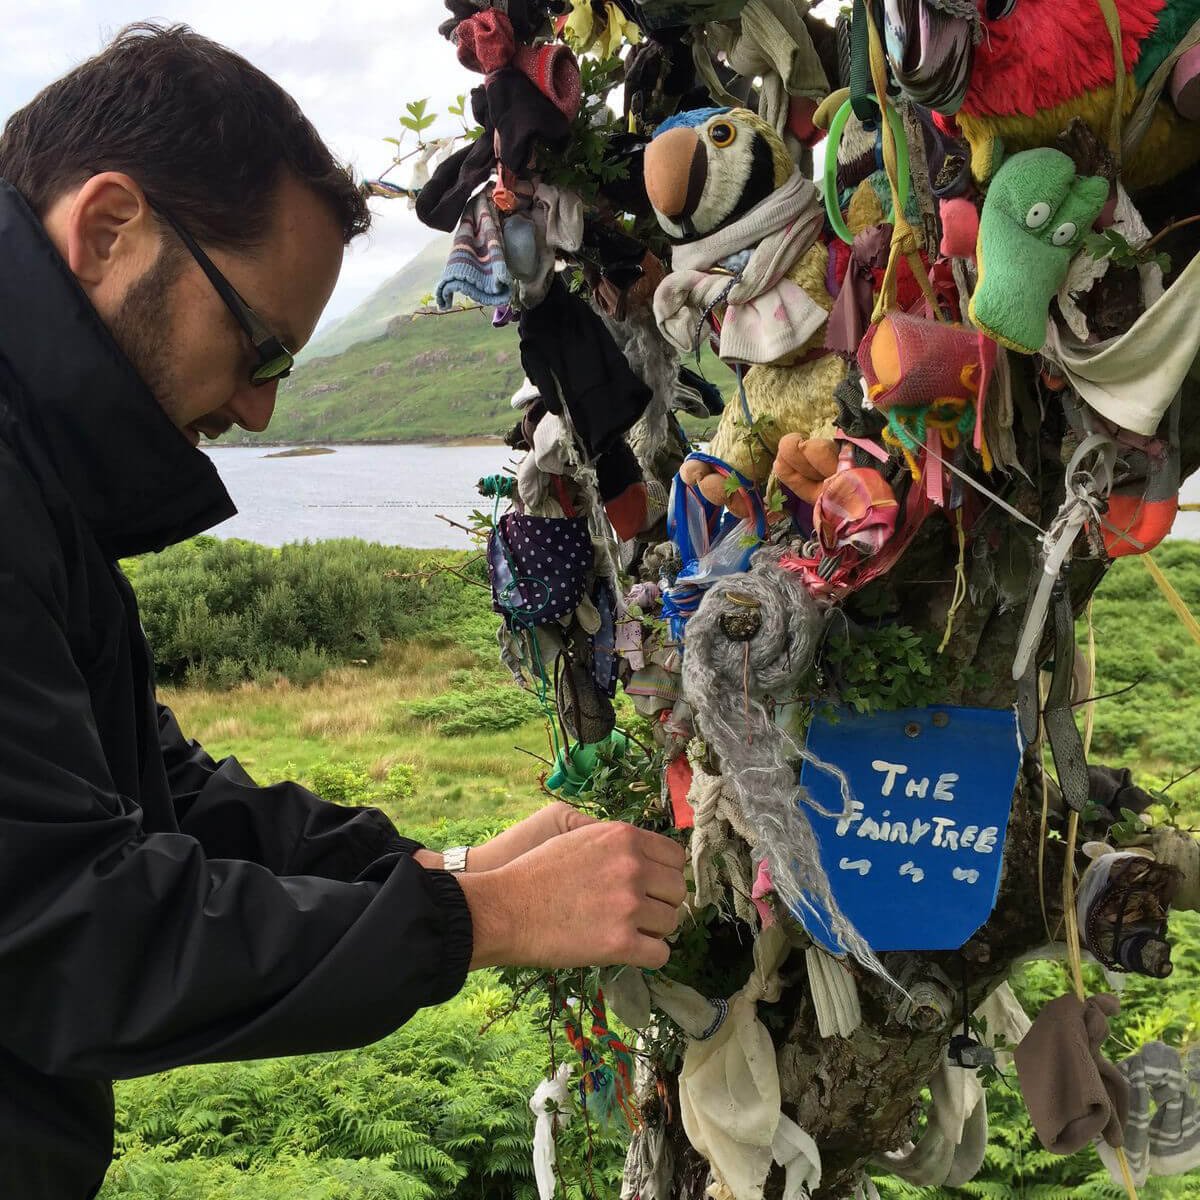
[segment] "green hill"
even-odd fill
[[[384,335],[353,345],[342,354],[308,359],[281,385],[275,417],[267,434],[258,437],[242,434],[237,440],[287,442],[433,441],[504,433],[515,421],[509,398],[523,381],[516,326],[495,330],[488,315],[474,310],[441,315],[393,317]]]
[[[516,421],[509,399],[523,381],[517,325],[494,329],[489,310],[413,315],[440,275],[447,252],[447,238],[438,238],[355,309],[306,348],[290,378],[281,383],[275,416],[266,435],[254,435],[235,430],[224,439],[231,444],[275,443],[432,442],[505,434]],[[733,375],[705,350],[704,373],[731,394]],[[716,423],[688,420],[685,426],[697,437]]]
[[[349,314],[322,331],[303,352],[301,361],[341,353],[356,343],[376,338],[385,332],[389,322],[398,315],[411,313],[420,307],[422,299],[433,291],[444,267],[449,252],[450,240],[448,236],[440,236],[432,241],[412,260],[387,280]]]

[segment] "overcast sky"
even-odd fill
[[[453,49],[435,30],[447,14],[440,0],[347,0],[111,0],[46,0],[42,3],[0,0],[0,48],[5,66],[0,72],[0,121],[25,104],[38,90],[102,48],[124,24],[138,20],[182,22],[238,51],[277,80],[294,97],[335,152],[361,175],[375,177],[389,165],[392,148],[381,139],[402,133],[398,121],[407,100],[427,97],[442,110],[479,80],[458,65]],[[371,201],[377,217],[373,232],[353,246],[324,320],[344,315],[437,235],[421,226],[404,201]],[[429,134],[454,131],[454,122],[446,117]],[[404,182],[403,166],[394,177]]]

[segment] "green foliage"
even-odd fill
[[[1098,667],[1095,693],[1103,698],[1096,705],[1092,761],[1133,766],[1142,785],[1162,786],[1200,764],[1200,650],[1156,588],[1144,565],[1134,557],[1117,561],[1094,599],[1093,611]],[[1154,551],[1155,560],[1193,611],[1200,611],[1200,545],[1171,540]],[[1170,790],[1173,799],[1195,802],[1200,775]],[[1080,645],[1086,649],[1086,626],[1081,620],[1077,632]]]
[[[536,696],[512,684],[481,685],[470,690],[453,690],[427,700],[409,702],[405,707],[406,713],[419,720],[432,722],[440,735],[450,737],[479,732],[492,732],[517,728],[540,715],[542,710]]]
[[[452,633],[480,608],[469,584],[448,573],[430,573],[428,554],[353,540],[293,544],[274,549],[247,542],[203,536],[138,561],[132,575],[143,622],[154,650],[159,680],[227,688],[246,680],[283,676],[299,684],[311,683],[333,664],[376,659],[385,640]],[[449,553],[442,557],[461,566],[463,556]],[[471,568],[482,582],[483,568]]]
[[[1143,247],[1133,247],[1116,228],[1110,227],[1099,233],[1089,233],[1084,237],[1083,248],[1093,258],[1099,261],[1108,260],[1118,267],[1132,269],[1149,264],[1157,265],[1165,274],[1171,270],[1171,260],[1168,254],[1161,252],[1156,253]]]
[[[406,129],[419,135],[432,126],[436,121],[438,115],[428,112],[428,99],[421,99],[406,103],[406,115],[400,117],[400,124]]]
[[[598,185],[622,178],[627,174],[628,167],[609,158],[610,140],[621,131],[621,121],[607,105],[607,96],[615,85],[622,66],[621,60],[615,57],[602,61],[586,56],[580,61],[582,94],[580,110],[572,125],[570,138],[565,150],[543,165],[544,179],[556,186],[576,191],[590,204],[599,199]]]
[[[527,1008],[493,1020],[512,1005],[512,993],[488,976],[476,976],[457,998],[437,1010],[422,1010],[401,1031],[365,1050],[241,1064],[203,1066],[121,1083],[117,1089],[117,1159],[100,1200],[293,1200],[449,1200],[452,1196],[496,1200],[533,1200],[531,1152],[532,1122],[527,1100],[543,1076],[549,1051],[544,1013]],[[623,1138],[591,1127],[596,1200],[614,1194],[620,1178]],[[587,1160],[588,1127],[578,1117],[560,1137],[560,1153],[574,1197],[585,1196],[586,1171],[570,1168]],[[555,1052],[572,1055],[560,1037]]]
[[[415,794],[417,786],[416,768],[412,764],[398,763],[391,766],[382,781],[374,780],[361,763],[355,760],[333,761],[322,759],[308,768],[307,785],[325,800],[344,805],[377,806],[397,803],[410,798]]]
[[[833,625],[825,644],[822,662],[832,679],[832,690],[842,703],[860,713],[928,705],[936,700],[938,682],[934,670],[936,646],[932,635],[917,633],[909,626],[886,623],[876,628],[852,631],[844,626]]]

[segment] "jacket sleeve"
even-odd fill
[[[171,709],[158,705],[159,740],[180,830],[196,838],[210,858],[245,859],[265,866],[276,875],[314,875],[337,880],[351,881],[383,855],[398,852],[410,854],[422,848],[419,842],[400,837],[388,817],[378,809],[347,807],[326,802],[295,782],[259,787],[233,756],[217,762],[196,742],[185,738]]]
[[[462,986],[472,953],[472,926],[464,895],[452,874],[425,870],[406,853],[385,854],[352,883],[306,875],[278,876],[263,864],[212,857],[194,836],[145,832],[137,804],[115,791],[96,729],[88,688],[71,655],[61,605],[61,564],[49,563],[42,539],[54,535],[29,511],[6,514],[8,534],[0,533],[0,1015],[0,1045],[45,1074],[122,1078],[186,1064],[321,1051],[366,1044],[394,1030],[420,1007],[445,1001]]]

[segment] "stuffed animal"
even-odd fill
[[[693,352],[707,327],[716,341],[720,357],[744,373],[744,399],[728,406],[712,442],[712,453],[760,486],[767,480],[781,436],[793,432],[808,436],[831,433],[837,410],[832,394],[845,375],[845,362],[822,351],[823,329],[833,301],[826,287],[827,251],[818,240],[822,225],[821,201],[813,185],[795,167],[777,131],[748,109],[703,109],[681,114],[661,125],[644,153],[647,192],[662,228],[679,242],[672,255],[672,270],[655,293],[655,315],[664,337],[684,353]]]
[[[1101,137],[1107,134],[1114,103],[1116,66],[1112,39],[1099,0],[980,0],[977,12],[968,0],[889,0],[887,30],[890,56],[899,81],[914,100],[953,118],[972,148],[972,173],[985,181],[995,172],[1002,142],[1005,153],[1049,145],[1074,116],[1082,117]],[[1131,190],[1163,183],[1200,159],[1199,59],[1187,49],[1200,16],[1200,0],[1113,0],[1121,28],[1126,81],[1121,109],[1126,123],[1144,99],[1147,105],[1145,128],[1138,118],[1138,145],[1129,147],[1121,176]]]
[[[1110,185],[1100,177],[1077,177],[1073,161],[1060,151],[1045,147],[1020,153],[1006,160],[989,187],[981,215],[978,247],[979,283],[970,303],[970,316],[975,325],[1004,346],[1025,354],[1036,353],[1046,341],[1049,304],[1066,279],[1070,262],[1107,201]]]

